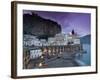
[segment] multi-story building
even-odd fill
[[[24,40],[23,43],[24,46],[42,46],[42,44],[39,40],[39,39],[35,37],[37,36],[28,35],[24,35],[23,40]]]
[[[55,45],[56,39],[55,41],[55,37],[50,37],[49,39],[48,37],[48,41],[49,47],[51,45]]]
[[[78,35],[76,35],[78,34],[74,32],[74,30],[72,30],[72,32],[67,35],[67,38],[68,44],[80,44],[80,39]]]
[[[34,59],[39,57],[43,54],[42,53],[41,49],[37,48],[38,49],[34,49],[30,50],[30,59]]]
[[[57,34],[56,33],[55,38],[56,45],[67,45],[67,38],[66,34]]]
[[[40,41],[43,47],[44,46],[48,46],[48,41],[47,43],[46,39],[40,39]]]
[[[31,48],[33,49],[27,49],[29,50],[25,49],[24,52],[24,57],[23,55],[24,59],[24,61],[23,65],[24,63],[24,68],[27,68],[27,64],[28,64],[30,60],[34,59],[35,60],[43,58],[42,59],[48,58],[48,59],[53,57],[55,56],[60,57],[60,56],[63,52],[66,53],[64,52],[73,53],[71,54],[79,52],[83,50],[82,47],[82,45],[80,43],[80,39],[78,35],[76,35],[78,34],[74,32],[74,31],[73,29],[71,33],[70,31],[70,34],[65,34],[59,33],[61,34],[57,34],[53,37],[49,37],[48,39],[39,39],[35,36],[29,35],[24,35],[24,39],[23,37],[24,42],[24,46],[32,46],[32,47]],[[41,62],[41,61],[37,61],[39,62],[36,62],[36,64]],[[43,63],[39,64],[41,65]],[[24,47],[27,48],[29,47]],[[33,46],[31,45],[35,45]]]
[[[36,36],[28,35],[24,35],[24,39],[23,37],[24,41],[23,44],[24,42],[24,46],[48,46],[61,45],[74,44],[80,44],[80,39],[78,35],[76,35],[78,34],[74,32],[74,30],[71,31],[73,32],[71,32],[68,34],[63,34],[61,33],[57,34],[53,37],[48,38],[48,40],[44,39],[40,39],[40,41],[37,37],[36,39]]]

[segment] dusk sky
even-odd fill
[[[54,12],[40,11],[34,11],[24,10],[24,14],[27,13],[31,14],[31,12],[33,12],[37,14],[43,18],[48,19],[55,21],[59,24],[61,25],[62,29],[62,33],[66,33],[66,34],[70,32],[71,32],[72,29],[74,29],[80,36],[84,36],[91,33],[90,29],[91,31],[91,14],[87,13],[80,13],[66,12]]]

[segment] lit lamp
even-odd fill
[[[49,55],[51,55],[51,50],[49,48],[48,53],[49,51]]]
[[[41,60],[42,59],[45,57],[41,56]]]
[[[44,64],[41,63],[40,62],[38,66],[40,67]]]
[[[46,47],[45,49],[44,47],[43,53],[46,53],[47,51]]]

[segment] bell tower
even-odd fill
[[[72,33],[73,36],[75,33],[74,28],[71,33]]]

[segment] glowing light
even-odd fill
[[[42,59],[45,57],[41,56]]]
[[[39,63],[39,67],[40,67],[44,64],[41,63]]]

